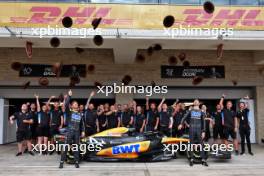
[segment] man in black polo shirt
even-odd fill
[[[32,142],[34,144],[36,144],[37,140],[37,133],[36,131],[38,119],[37,118],[36,104],[35,103],[31,103],[30,106],[30,110],[29,112],[32,117],[33,121],[33,124],[31,124]]]
[[[213,125],[213,133],[214,143],[220,144],[224,142],[223,139],[224,141],[223,127],[222,122],[222,118],[221,111],[222,113],[221,105],[219,104],[217,104],[216,108],[216,112],[214,112],[212,113]],[[220,140],[219,142],[219,138],[220,136]]]
[[[143,111],[141,106],[137,106],[136,109],[136,113],[134,117],[134,125],[136,132],[141,133],[143,133],[145,128],[146,118],[142,111]]]
[[[40,106],[39,97],[39,96],[35,94],[36,101],[37,107],[37,115],[38,121],[36,131],[37,131],[38,143],[39,146],[42,146],[43,143],[46,146],[48,146],[48,142],[50,134],[50,115],[49,110],[47,104],[42,105],[42,107]],[[44,151],[43,154],[47,154],[47,151]],[[42,151],[42,149],[39,150]]]
[[[155,103],[151,103],[149,108],[149,99],[150,98],[146,97],[146,131],[154,131],[158,130],[159,118],[159,114],[156,108],[156,104]]]
[[[253,156],[252,150],[251,149],[250,132],[249,119],[248,121],[249,116],[249,112],[250,110],[248,101],[249,97],[248,96],[243,99],[243,102],[240,102],[239,105],[239,109],[237,113],[237,117],[239,121],[239,131],[241,139],[241,150],[242,150],[240,154],[243,155],[245,152],[245,141],[246,139],[248,149],[248,153]]]
[[[10,119],[10,123],[13,124],[15,119],[17,123],[17,129],[16,136],[18,144],[18,153],[15,155],[18,156],[22,155],[23,149],[23,142],[26,141],[28,150],[29,150],[28,154],[34,155],[32,151],[31,138],[31,130],[30,125],[33,124],[33,120],[31,115],[28,111],[28,108],[26,104],[22,104],[20,112],[17,112],[8,119]]]
[[[59,134],[59,130],[63,127],[63,113],[60,109],[60,105],[59,101],[55,101],[54,104],[54,109],[51,108],[50,105],[51,100],[55,98],[55,96],[51,96],[48,102],[47,103],[48,108],[49,106],[50,111],[49,110],[50,118],[50,131],[51,143],[54,143],[54,136],[57,134]],[[54,151],[52,151],[51,150],[50,155],[53,154]]]
[[[225,96],[224,93],[222,96],[219,104],[220,104],[222,111],[221,113],[222,117],[223,130],[224,136],[225,144],[228,145],[228,139],[230,135],[233,140],[235,150],[235,154],[237,155],[239,154],[238,147],[237,134],[238,124],[236,114],[232,109],[233,104],[232,103],[231,101],[227,101],[226,106],[226,108],[224,108],[223,104]]]
[[[126,127],[128,128],[132,127],[133,123],[134,111],[132,109],[128,108],[128,105],[126,104],[123,105],[123,110],[121,114],[121,125],[122,127]]]
[[[93,104],[91,103],[90,102],[95,93],[96,92],[91,92],[86,104],[84,112],[84,116],[85,130],[85,135],[88,136],[95,134],[95,133],[100,131],[97,117],[97,111],[95,109]]]
[[[161,133],[162,133],[167,136],[171,136],[172,134],[172,129],[173,121],[172,112],[168,107],[166,103],[163,102],[165,102],[165,98],[164,97],[158,107],[158,111],[160,115],[159,114],[160,120],[160,129]]]

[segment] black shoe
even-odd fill
[[[61,152],[59,151],[56,153],[59,155],[61,155]]]
[[[63,167],[63,162],[60,162],[59,167],[61,170]]]
[[[190,160],[189,165],[192,167],[194,163],[193,164],[193,160]]]
[[[28,153],[28,149],[25,149],[23,153]]]
[[[239,155],[239,151],[237,149],[235,152],[235,155],[239,156],[237,155]]]
[[[253,156],[255,155],[251,152],[247,152],[252,156]]]
[[[45,151],[42,152],[43,155],[47,155],[47,152]]]
[[[18,156],[22,155],[22,152],[19,152],[15,155]]]
[[[32,151],[28,151],[28,153],[33,156],[34,156],[34,153]]]
[[[240,155],[244,155],[245,153],[246,152],[241,152]]]
[[[207,162],[206,161],[202,161],[202,165],[208,167],[209,166]]]
[[[77,161],[75,164],[75,168],[79,168],[79,163]]]

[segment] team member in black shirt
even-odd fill
[[[35,103],[31,103],[30,106],[30,110],[29,112],[32,117],[33,121],[33,124],[31,124],[32,142],[34,145],[37,141],[37,134],[36,130],[38,121],[37,116],[36,105]]]
[[[241,150],[242,150],[240,154],[243,155],[245,152],[245,141],[246,139],[248,149],[248,153],[253,156],[253,154],[251,148],[250,136],[250,132],[249,119],[248,121],[249,115],[249,105],[247,101],[249,99],[248,96],[244,98],[246,102],[240,102],[239,105],[239,111],[237,113],[237,117],[239,121],[239,131],[241,139]]]
[[[223,104],[225,96],[226,95],[222,95],[221,99],[219,104],[220,104],[222,111],[221,113],[222,117],[223,130],[224,136],[225,144],[228,145],[228,139],[230,135],[233,140],[235,150],[235,154],[238,155],[239,153],[238,148],[237,133],[238,126],[236,114],[232,109],[233,104],[232,103],[231,101],[227,101],[226,106],[226,108],[224,108]]]
[[[171,136],[172,135],[172,131],[173,119],[171,110],[169,109],[166,103],[163,102],[165,102],[165,98],[164,97],[158,107],[158,112],[160,113],[159,118],[160,116],[160,131],[167,136]]]
[[[159,114],[156,108],[156,107],[155,103],[151,103],[149,108],[149,99],[150,98],[146,97],[146,126],[145,124],[146,128],[146,131],[154,131],[158,130],[159,120]]]
[[[220,144],[225,142],[222,140],[224,139],[223,128],[222,122],[222,118],[221,111],[222,113],[221,105],[219,104],[217,104],[216,108],[216,112],[214,112],[212,113],[213,125],[213,133],[214,143]],[[220,136],[220,140],[219,142],[219,138]]]
[[[89,136],[94,134],[100,130],[99,127],[97,116],[97,111],[95,109],[93,104],[91,103],[90,102],[95,93],[96,92],[91,92],[91,93],[88,99],[85,107],[84,116],[85,128],[85,132],[86,136]]]
[[[26,104],[22,104],[20,112],[17,112],[8,119],[10,119],[10,123],[13,124],[15,119],[17,123],[17,129],[16,136],[18,144],[18,154],[17,152],[16,156],[22,155],[23,149],[23,142],[26,141],[28,150],[29,150],[28,154],[34,155],[32,151],[31,138],[31,130],[30,125],[33,124],[33,120],[31,115],[28,111],[28,108]]]
[[[70,100],[72,95],[72,91],[70,90],[66,99],[65,102],[64,106],[65,110],[69,117],[69,122],[67,128],[67,132],[66,137],[65,144],[72,144],[79,145],[80,141],[80,131],[83,138],[85,135],[84,128],[84,122],[79,110],[78,102],[77,101],[73,101],[71,104],[71,108],[69,108]],[[63,168],[64,161],[66,160],[67,153],[69,149],[70,148],[66,147],[66,150],[62,152],[61,157],[59,168]],[[79,147],[77,150],[73,151],[74,155],[74,160],[76,169],[77,168],[79,168]]]
[[[107,129],[110,129],[120,127],[121,122],[120,117],[118,114],[117,110],[116,110],[114,105],[111,105],[110,107],[110,111],[109,111],[105,113],[107,120]]]
[[[173,116],[173,120],[172,135],[174,137],[178,137],[182,136],[184,131],[182,130],[184,129],[180,129],[180,131],[178,128],[181,123],[181,121],[184,115],[184,113],[181,109],[181,104],[179,103],[174,106]]]
[[[99,127],[99,131],[103,131],[106,130],[107,125],[107,121],[106,117],[105,112],[108,112],[109,111],[109,107],[108,105],[104,107],[104,105],[100,105],[98,106],[97,115],[98,123]]]
[[[137,106],[136,109],[136,113],[134,117],[134,125],[136,132],[141,133],[143,133],[145,128],[146,118],[143,112],[141,111],[143,111],[141,106]]]
[[[134,113],[132,109],[129,109],[127,104],[124,104],[123,106],[123,110],[121,114],[121,126],[124,127],[130,128],[133,124],[133,119]]]
[[[46,104],[41,107],[39,101],[39,96],[35,94],[37,106],[37,117],[38,119],[37,128],[36,130],[38,138],[38,143],[40,147],[42,143],[47,146],[48,146],[48,142],[50,131],[50,115],[49,113],[47,104]],[[47,154],[47,151],[44,151],[43,154]]]

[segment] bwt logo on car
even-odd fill
[[[131,145],[127,145],[115,146],[112,148],[112,154],[117,155],[115,154],[130,153],[136,152],[134,153],[139,153],[140,145],[141,144],[135,144]]]

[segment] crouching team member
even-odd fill
[[[46,104],[41,107],[39,101],[39,96],[35,94],[36,101],[37,107],[37,115],[38,121],[36,130],[38,138],[38,146],[41,147],[43,143],[46,146],[48,146],[48,142],[50,131],[50,117],[49,110],[47,104]],[[41,148],[39,148],[39,151],[43,153],[41,154],[47,154],[47,151],[43,151],[43,149]]]
[[[245,139],[247,143],[248,153],[253,156],[252,150],[251,149],[250,132],[251,128],[250,130],[249,122],[248,117],[249,119],[249,113],[250,109],[248,101],[249,97],[248,96],[244,98],[243,102],[240,102],[239,105],[239,111],[237,112],[237,116],[239,123],[239,131],[241,139],[241,150],[242,150],[240,154],[243,155],[245,152]]]
[[[134,117],[134,125],[136,132],[141,133],[143,133],[145,128],[146,119],[141,106],[137,106],[136,109],[136,113]]]
[[[149,99],[150,98],[146,97],[146,123],[145,127],[146,131],[156,131],[158,130],[159,120],[159,114],[156,108],[156,107],[155,103],[151,103],[149,108]]]
[[[66,145],[75,144],[79,145],[80,141],[80,131],[83,138],[85,136],[84,127],[84,122],[80,112],[79,111],[78,101],[73,101],[71,104],[71,109],[69,108],[70,100],[72,95],[72,91],[71,90],[68,92],[68,96],[65,101],[65,104],[64,104],[66,112],[69,116],[69,123],[67,127],[67,131],[65,143]],[[60,164],[59,167],[59,168],[63,168],[63,165],[66,159],[68,150],[70,149],[69,146],[64,148],[66,148],[66,150],[64,151],[62,151]],[[78,146],[77,150],[73,151],[74,155],[74,160],[76,169],[77,168],[79,168],[79,148]]]
[[[15,155],[18,156],[22,155],[23,149],[23,143],[24,141],[27,143],[28,153],[32,155],[34,155],[34,153],[30,150],[32,150],[31,139],[31,132],[30,125],[33,124],[33,120],[31,115],[28,111],[28,108],[26,104],[22,104],[20,112],[17,112],[8,119],[10,119],[10,123],[13,124],[14,122],[14,120],[16,120],[17,126],[16,136],[18,144],[18,153]]]
[[[181,125],[179,125],[179,130],[181,130],[185,121],[187,121],[187,119],[190,119],[189,130],[189,134],[190,144],[202,144],[201,154],[202,160],[202,165],[207,166],[208,166],[207,162],[206,161],[206,156],[204,151],[203,148],[204,141],[203,141],[205,137],[205,126],[204,122],[205,114],[199,109],[200,103],[198,99],[195,99],[193,103],[193,108],[185,114],[181,122]],[[193,166],[194,159],[193,152],[194,151],[189,151],[190,153],[190,166]]]
[[[165,102],[165,98],[164,97],[158,107],[158,112],[160,113],[159,118],[160,116],[160,132],[167,136],[172,136],[172,130],[173,120],[172,113],[168,108],[167,104],[165,103],[163,102]]]

